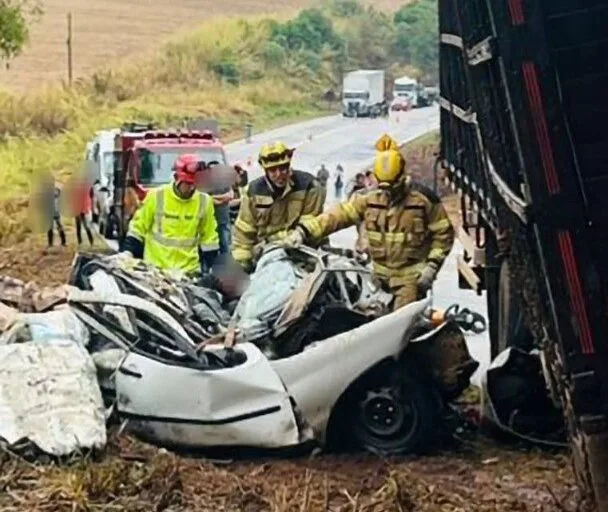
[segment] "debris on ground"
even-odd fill
[[[105,417],[101,394],[97,380],[97,373],[91,357],[82,344],[66,339],[56,339],[45,341],[32,341],[0,345],[0,438],[7,442],[11,450],[22,451],[33,446],[44,453],[56,456],[67,456],[82,450],[104,448],[106,441]]]

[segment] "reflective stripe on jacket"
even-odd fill
[[[196,272],[200,270],[199,251],[216,251],[219,247],[219,242],[212,198],[207,194],[197,191],[190,199],[183,199],[177,196],[171,183],[148,193],[141,206],[136,212],[130,224],[127,236],[131,236],[144,243],[144,261],[163,269],[177,269],[189,273]]]
[[[245,267],[252,262],[254,249],[257,244],[282,240],[302,219],[313,218],[322,212],[326,195],[326,191],[310,173],[294,170],[290,182],[281,196],[276,197],[273,192],[265,177],[258,178],[250,183],[246,192],[242,197],[238,216],[234,224],[233,246],[232,255],[235,260]]]
[[[388,193],[378,189],[363,193],[353,194],[349,200],[334,207],[314,219],[303,219],[300,223],[312,239],[318,239],[361,222],[365,230],[375,273],[380,277],[386,279],[398,276],[409,267],[423,262],[434,261],[440,268],[451,249],[454,241],[454,229],[438,197],[431,190],[414,183],[410,189],[407,185],[403,200],[396,204],[390,206]]]

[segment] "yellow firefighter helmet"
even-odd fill
[[[378,152],[374,164],[374,175],[380,187],[385,186],[390,186],[401,178],[405,169],[405,160],[401,153],[397,142],[387,134],[383,134],[375,145]]]
[[[295,150],[287,147],[283,142],[277,141],[277,142],[265,144],[260,151],[258,161],[261,166],[266,170],[290,164]]]

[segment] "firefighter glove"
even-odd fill
[[[424,268],[420,274],[417,283],[418,290],[420,294],[425,295],[432,287],[434,281],[436,277],[438,271],[438,267],[435,263],[429,262]]]
[[[284,246],[290,248],[297,248],[303,244],[305,240],[305,234],[303,230],[298,227],[288,234],[284,240],[283,243]]]

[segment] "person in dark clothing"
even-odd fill
[[[62,247],[66,247],[66,235],[61,221],[60,210],[60,201],[61,191],[58,187],[53,187],[53,213],[50,228],[47,232],[47,242],[49,248],[53,246],[54,236],[54,228],[55,226],[60,237],[61,245]]]
[[[355,177],[355,181],[347,196],[349,200],[350,198],[353,194],[366,189],[366,178],[364,174],[362,173],[358,173]]]
[[[248,184],[248,172],[239,165],[235,165],[236,177],[233,187],[234,197],[230,202],[230,221],[233,225],[238,215],[242,196],[246,193],[246,188]]]
[[[43,177],[38,194],[38,205],[41,215],[46,227],[47,243],[49,248],[53,246],[54,238],[54,229],[56,228],[59,234],[62,246],[66,247],[66,237],[64,229],[61,222],[60,206],[61,194],[61,190],[55,186],[55,178],[50,174]]]
[[[207,187],[202,187],[212,196],[219,240],[219,254],[224,255],[230,253],[231,241],[230,203],[234,198],[234,193],[232,187],[233,179],[228,177],[234,170],[230,167],[221,165],[215,162],[207,163],[202,160],[199,164],[199,168],[201,172],[208,172],[208,183]]]
[[[343,189],[344,185],[344,170],[339,163],[336,168],[335,180],[334,182],[335,192],[335,196],[337,199],[341,199]]]

